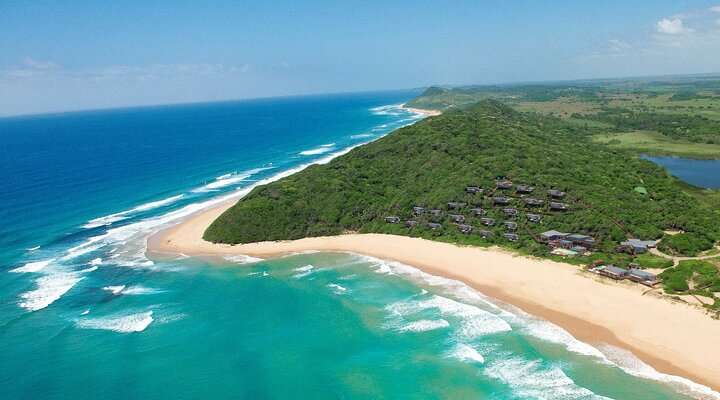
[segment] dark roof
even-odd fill
[[[563,197],[567,194],[564,192],[556,189],[552,189],[547,191],[550,196],[557,197]]]
[[[485,230],[480,230],[482,231],[479,231],[480,236],[484,237],[488,237],[493,236],[493,232]]]
[[[506,204],[510,202],[510,199],[507,197],[501,196],[497,196],[492,198],[494,203],[502,204]]]
[[[625,276],[628,272],[627,270],[620,268],[617,267],[613,265],[608,265],[604,267],[604,270],[614,275],[623,276]]]
[[[473,229],[473,227],[469,225],[463,224],[458,225],[458,227],[459,230],[464,233],[470,233]]]
[[[632,269],[632,267],[629,271],[629,274],[633,276],[644,280],[653,281],[657,279],[656,275],[646,271],[638,269]]]
[[[549,204],[551,209],[567,209],[568,207],[568,205],[564,203],[558,202],[550,202],[550,204]]]
[[[496,188],[504,189],[508,189],[512,187],[513,185],[511,181],[507,180],[502,180],[500,181],[496,181]]]
[[[515,189],[519,192],[529,193],[533,191],[534,191],[535,188],[531,186],[527,185],[518,185]]]
[[[518,240],[519,238],[520,237],[516,234],[512,233],[504,233],[503,236],[509,240],[514,241]]]
[[[569,234],[561,232],[554,230],[551,230],[541,233],[541,236],[549,238],[554,237],[564,237],[568,235]]]
[[[470,211],[476,215],[483,215],[487,212],[484,209],[480,208],[474,208],[470,210]]]
[[[542,216],[538,214],[527,213],[526,215],[529,221],[540,221],[542,218]]]
[[[429,223],[426,225],[432,229],[435,229],[442,228],[442,225],[438,223]]]

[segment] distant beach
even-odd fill
[[[331,252],[351,252],[404,263],[433,274],[463,281],[485,294],[514,305],[563,327],[579,339],[592,344],[609,344],[630,350],[637,356],[661,372],[684,377],[720,390],[720,349],[716,346],[720,331],[720,323],[694,307],[658,298],[641,286],[607,281],[568,264],[519,256],[501,250],[459,246],[416,238],[375,234],[353,234],[331,237],[308,238],[292,241],[269,242],[235,245],[213,244],[203,240],[202,235],[209,224],[236,202],[231,200],[217,207],[196,214],[178,225],[153,235],[147,243],[150,254],[181,254],[203,257],[242,255],[265,258],[312,250]]]

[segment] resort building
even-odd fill
[[[651,248],[655,248],[657,241],[645,241],[637,239],[628,239],[627,241],[621,242],[619,250],[627,252],[633,254],[639,254],[647,252]]]
[[[505,233],[504,232],[503,237],[510,241],[515,242],[519,240],[519,236],[517,234],[511,233]]]
[[[609,277],[616,280],[621,280],[627,277],[628,271],[624,269],[617,267],[613,265],[607,265],[601,267],[598,271],[599,274]]]
[[[465,234],[469,234],[473,231],[473,227],[469,225],[463,224],[459,224],[458,227],[459,231]]]
[[[506,221],[505,223],[504,221],[505,228],[510,231],[516,231],[518,226],[517,223],[510,221]]]
[[[390,223],[396,224],[401,222],[401,220],[399,217],[395,216],[388,216],[386,217],[385,218],[385,222]]]
[[[583,246],[588,247],[592,247],[596,245],[596,240],[590,236],[579,234],[566,235],[565,239],[571,242],[575,245]]]
[[[533,192],[535,188],[531,186],[527,185],[518,185],[516,188],[516,192],[520,194],[528,194]]]
[[[413,210],[414,215],[418,216],[422,215],[425,211],[425,207],[415,206],[414,205]]]
[[[432,223],[432,222],[427,224],[428,228],[429,228],[432,230],[437,230],[442,229],[442,225],[438,223]]]
[[[482,208],[474,208],[470,210],[473,215],[478,216],[486,215],[487,213],[487,211]]]
[[[461,223],[465,222],[465,217],[464,215],[456,214],[449,214],[449,216],[450,220],[456,223]]]
[[[631,280],[648,286],[653,286],[659,282],[656,275],[646,271],[639,269],[631,268],[628,273],[627,277]]]
[[[447,204],[447,208],[450,210],[455,210],[460,209],[466,206],[466,203],[458,202],[448,202]]]
[[[529,221],[533,223],[537,223],[541,222],[542,218],[542,216],[538,214],[527,213],[526,215],[528,220]]]
[[[418,222],[414,220],[409,220],[405,222],[405,227],[408,228],[413,228],[417,226]]]
[[[514,217],[518,215],[518,210],[515,208],[504,208],[503,211],[504,214],[509,217]]]
[[[465,189],[466,193],[471,194],[479,194],[483,193],[483,189],[477,186],[467,186]]]
[[[511,181],[507,180],[496,181],[496,189],[503,190],[507,190],[512,188],[513,187],[513,183]]]
[[[495,196],[497,197],[493,197],[493,204],[498,205],[507,205],[510,203],[511,199],[507,197],[501,196]]]
[[[481,237],[486,239],[491,237],[493,236],[493,232],[486,230],[482,230],[478,232]]]
[[[484,225],[488,226],[492,226],[495,224],[495,220],[492,218],[481,218],[481,223]]]
[[[525,198],[524,201],[527,206],[532,207],[539,207],[544,205],[545,201],[541,199],[531,198]]]
[[[561,239],[569,235],[568,233],[565,233],[553,230],[552,230],[541,233],[540,236],[541,240],[545,242],[548,242]]]
[[[566,203],[556,202],[550,202],[549,205],[551,211],[566,211],[568,210],[568,206]]]
[[[562,191],[554,189],[550,189],[552,190],[548,190],[548,195],[553,198],[557,199],[561,199],[565,197],[566,195],[566,193]]]

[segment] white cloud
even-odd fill
[[[685,26],[683,20],[679,18],[664,18],[657,22],[656,26],[659,33],[671,35],[677,35],[691,32],[693,31]]]
[[[608,41],[608,48],[609,52],[614,53],[622,53],[632,47],[628,42],[622,40],[616,39],[612,39]]]
[[[716,5],[718,6],[714,6],[709,9],[711,12],[720,13],[720,5]]]
[[[23,65],[28,68],[32,69],[41,70],[54,69],[60,66],[54,62],[50,61],[41,61],[28,57],[23,60]]]

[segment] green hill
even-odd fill
[[[499,244],[537,255],[548,255],[548,247],[537,242],[538,234],[551,229],[591,235],[600,243],[594,256],[626,263],[631,259],[614,253],[618,242],[630,237],[658,240],[666,229],[678,229],[687,232],[667,241],[664,248],[670,251],[695,253],[711,246],[720,238],[720,218],[691,188],[681,184],[658,166],[625,152],[594,143],[579,131],[579,127],[556,118],[520,113],[496,101],[485,100],[472,107],[450,111],[396,131],[377,141],[355,149],[325,165],[312,166],[299,173],[256,189],[217,219],[205,233],[205,239],[213,242],[240,243],[341,234],[345,232],[377,232],[424,237],[438,240],[477,245]],[[525,196],[546,200],[544,206],[533,209],[526,207],[524,199],[513,190],[504,192],[521,214],[515,219],[505,217],[501,207],[491,205],[497,177],[505,177],[515,183],[535,186],[534,193]],[[475,227],[475,231],[467,236],[448,220],[447,203],[452,200],[469,204],[457,213],[467,216],[466,223]],[[438,219],[444,228],[433,231],[427,227],[429,216],[413,217],[412,206],[444,209],[444,216]],[[547,190],[553,188],[568,192],[563,201],[570,209],[565,212],[553,212],[548,209]],[[488,229],[469,211],[474,206],[483,207],[498,224]],[[503,238],[505,220],[516,221],[519,240],[513,243]],[[404,221],[414,218],[419,224],[410,230],[402,224],[385,223],[386,216],[398,216]],[[466,194],[465,189],[469,184],[485,188],[485,194]],[[525,212],[542,214],[542,223],[528,222]],[[484,239],[477,233],[481,228],[495,232],[492,238]]]

